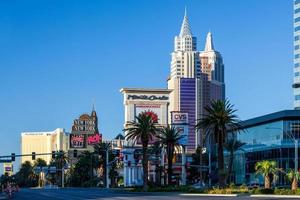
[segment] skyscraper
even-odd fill
[[[188,130],[187,149],[189,152],[193,152],[196,147],[200,145],[201,138],[201,134],[196,132],[194,126],[204,112],[204,107],[209,104],[212,100],[221,99],[225,99],[224,68],[223,62],[221,54],[214,49],[213,41],[211,31],[207,35],[205,47],[203,51],[197,51],[197,38],[193,36],[186,10],[185,13],[179,35],[175,37],[174,46],[174,51],[172,52],[171,69],[170,76],[168,80],[168,89],[172,90],[170,97],[170,112],[174,111],[186,113],[188,114],[189,126]]]
[[[296,109],[300,109],[300,47],[300,39],[300,0],[294,0],[294,82],[293,86],[294,94],[294,108]]]

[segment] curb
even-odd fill
[[[250,197],[258,197],[267,198],[265,197],[274,198],[285,198],[283,199],[291,198],[295,198],[293,199],[297,198],[297,199],[299,198],[300,200],[300,195],[250,195]]]
[[[193,193],[187,193],[183,194],[178,194],[181,196],[195,196],[210,197],[233,197],[242,196],[239,194],[209,194]]]

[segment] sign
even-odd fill
[[[161,118],[161,105],[157,104],[139,104],[135,105],[135,116],[139,116],[139,114],[144,113],[144,112],[149,114],[150,115],[151,115],[153,121],[159,123],[159,122]]]
[[[135,100],[139,99],[142,100],[152,100],[150,101],[157,100],[169,100],[169,97],[167,96],[161,96],[149,95],[151,96],[145,95],[128,95],[127,99],[130,100]]]
[[[102,139],[102,135],[98,133],[94,134],[96,135],[92,135],[88,136],[87,141],[89,146],[90,145],[91,145],[99,143]]]
[[[188,124],[188,113],[176,112],[172,112],[172,124]]]
[[[12,175],[13,171],[13,164],[11,163],[4,163],[4,172],[5,174]]]
[[[70,148],[86,148],[86,139],[85,135],[81,134],[70,134]]]
[[[176,130],[180,132],[180,135],[184,136],[179,140],[179,144],[185,146],[187,145],[188,141],[188,125],[171,125],[173,126],[177,129]]]

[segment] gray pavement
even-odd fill
[[[183,196],[178,193],[135,193],[118,191],[103,189],[67,188],[63,189],[21,189],[21,191],[15,194],[14,199],[19,200],[17,199],[24,200],[46,200],[55,199],[60,200],[64,199],[77,200],[81,200],[85,199],[90,200],[99,200],[97,199],[106,200],[151,200],[169,200],[167,199],[176,200],[221,200],[252,200],[256,199],[267,200],[272,200],[279,199],[274,197],[262,198],[254,198],[249,196],[229,197],[211,197],[189,196]],[[0,195],[0,199],[4,198]],[[292,200],[294,198],[288,198]]]

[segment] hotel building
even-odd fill
[[[192,33],[187,13],[185,12],[179,35],[175,37],[174,46],[174,50],[171,55],[171,68],[170,76],[168,79],[168,89],[172,90],[170,97],[170,106],[169,108],[170,112],[180,112],[188,114],[189,125],[188,132],[187,151],[192,153],[202,142],[201,134],[196,132],[194,126],[204,113],[204,107],[210,104],[211,100],[225,100],[224,67],[223,60],[220,53],[214,49],[211,31],[207,34],[205,47],[203,51],[197,51],[197,38]],[[169,115],[169,123],[171,123],[171,115]]]
[[[294,0],[294,76],[293,80],[294,84],[293,83],[294,97],[294,107],[295,109],[299,109],[300,107],[300,0]]]
[[[53,131],[45,132],[22,132],[21,135],[21,154],[32,154],[33,151],[37,154],[42,153],[50,153],[53,151],[59,151],[61,150],[66,152],[68,150],[69,146],[69,134],[65,132],[65,130],[61,128],[58,128]],[[51,153],[50,155],[46,155],[36,156],[36,160],[37,158],[41,158],[43,159],[49,164],[51,160]],[[31,156],[22,156],[21,159],[21,163],[23,163],[27,161],[33,162]]]

